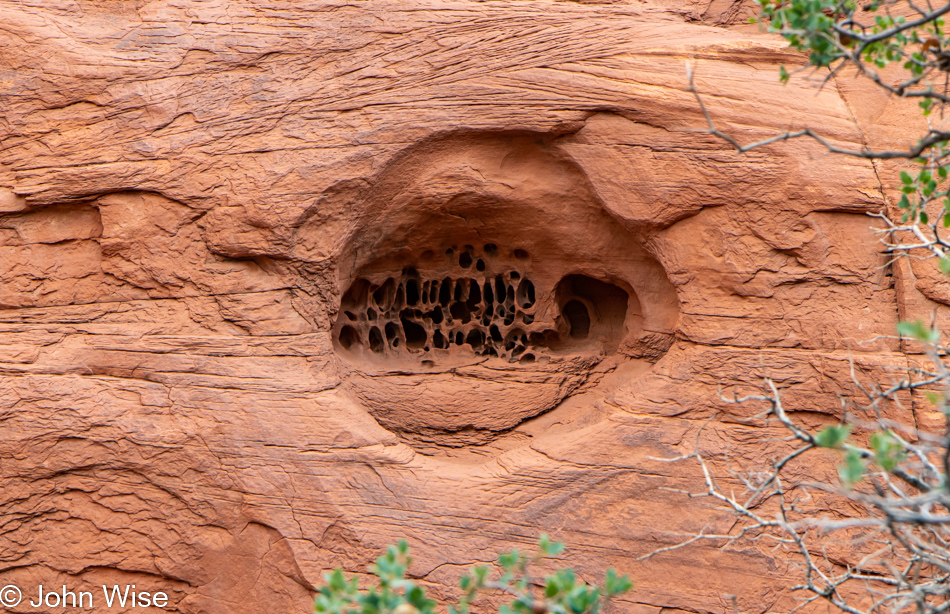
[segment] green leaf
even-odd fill
[[[921,211],[919,215],[920,222],[925,225],[929,223],[929,218],[926,212],[925,211]]]
[[[866,463],[862,458],[860,452],[854,449],[849,449],[845,455],[844,460],[838,468],[840,478],[843,484],[849,488],[856,484],[863,478],[866,467]]]
[[[498,562],[499,565],[509,571],[512,567],[516,566],[519,560],[519,554],[517,550],[513,550],[513,551],[499,555]]]
[[[904,452],[897,440],[891,433],[885,432],[876,432],[871,435],[870,440],[871,447],[875,454],[875,459],[882,468],[889,472],[893,471],[904,457]]]
[[[913,180],[911,176],[905,171],[901,171],[900,175],[902,183],[903,183],[908,185],[913,183]]]
[[[839,448],[844,445],[849,436],[852,429],[852,425],[842,424],[825,427],[815,437],[815,444],[820,447],[827,448]]]
[[[550,547],[551,543],[550,537],[546,533],[542,533],[539,538],[539,549],[542,553],[547,554],[548,548]]]
[[[922,321],[900,321],[897,326],[897,331],[901,336],[913,338],[924,343],[934,344],[938,341],[940,336],[939,331],[935,328],[932,329],[925,326]]]
[[[556,556],[564,550],[564,544],[559,542],[552,542],[547,534],[543,533],[540,537],[539,542],[539,549],[542,554],[546,556]]]
[[[488,567],[484,566],[477,566],[473,571],[474,577],[476,581],[476,585],[479,587],[483,586],[487,580],[488,571]]]
[[[618,576],[616,572],[613,568],[608,568],[605,575],[604,588],[605,592],[609,597],[621,594],[630,590],[633,588],[633,584],[627,576]]]
[[[786,69],[784,65],[780,65],[779,72],[780,82],[784,84],[788,82],[790,76]]]
[[[938,266],[941,272],[947,275],[950,275],[950,259],[943,257],[938,261]],[[947,214],[944,218],[944,225],[947,226],[947,218],[950,217],[950,214]]]
[[[341,568],[336,568],[326,579],[331,589],[338,592],[341,592],[345,590],[347,586],[343,572]]]

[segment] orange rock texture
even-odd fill
[[[3,0],[0,11],[0,584],[93,590],[116,583],[169,593],[168,611],[222,613],[307,612],[323,572],[337,566],[363,574],[383,546],[405,537],[416,552],[411,571],[438,600],[451,598],[459,574],[511,547],[530,548],[542,530],[570,546],[562,562],[593,582],[611,565],[638,582],[614,611],[641,614],[732,611],[761,612],[794,606],[784,581],[793,570],[766,547],[723,551],[698,546],[640,562],[638,557],[706,527],[729,528],[729,517],[677,491],[702,489],[696,466],[660,460],[691,451],[698,427],[721,412],[734,419],[709,423],[705,451],[765,463],[774,431],[735,420],[761,409],[723,403],[719,386],[737,384],[748,393],[769,375],[782,387],[788,407],[817,424],[840,413],[839,395],[851,392],[849,358],[870,378],[911,359],[893,336],[897,319],[939,312],[950,293],[929,263],[887,265],[868,215],[889,203],[895,166],[832,156],[814,144],[794,140],[740,155],[709,134],[686,80],[687,61],[719,127],[746,141],[809,125],[842,146],[891,145],[914,139],[915,113],[842,76],[821,88],[803,77],[781,86],[777,67],[801,62],[780,40],[746,23],[747,8],[727,0],[672,2],[237,0]],[[908,403],[906,419],[928,420],[927,408]]]

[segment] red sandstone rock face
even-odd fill
[[[656,461],[690,450],[697,427],[724,406],[717,394],[721,382],[755,386],[767,374],[785,387],[786,407],[806,409],[816,423],[840,410],[836,395],[850,391],[848,356],[868,375],[907,360],[896,343],[869,339],[893,333],[896,319],[943,308],[950,296],[928,264],[884,268],[867,213],[883,205],[893,167],[833,157],[807,142],[789,143],[742,156],[695,130],[704,124],[684,84],[687,57],[720,125],[743,139],[810,124],[841,144],[895,144],[913,125],[903,108],[848,82],[816,92],[804,83],[778,84],[777,64],[796,62],[779,41],[745,25],[732,2],[582,4],[554,2],[214,2],[0,2],[0,102],[4,111],[0,132],[0,584],[88,587],[122,582],[168,593],[175,612],[305,612],[323,571],[335,566],[363,572],[382,546],[405,536],[416,550],[413,571],[437,597],[449,597],[461,569],[548,532],[571,546],[565,562],[590,581],[612,565],[638,580],[620,612],[720,612],[735,594],[743,611],[762,612],[791,603],[782,588],[786,565],[766,551],[684,550],[641,563],[638,556],[725,517],[670,490],[698,487],[695,468]],[[706,452],[767,460],[769,430],[728,421],[711,428]]]

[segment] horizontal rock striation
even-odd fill
[[[916,360],[915,347],[890,337],[899,317],[947,316],[945,282],[925,263],[887,262],[868,213],[894,200],[896,167],[834,157],[802,141],[740,155],[710,135],[685,79],[688,59],[716,124],[744,142],[803,125],[817,127],[833,142],[852,147],[898,144],[912,127],[899,101],[878,99],[843,77],[819,90],[797,76],[783,87],[776,69],[799,61],[776,39],[744,24],[742,3],[426,1],[408,3],[262,0],[0,2],[0,481],[0,586],[68,586],[76,592],[119,583],[168,593],[171,613],[308,612],[315,584],[335,565],[363,574],[384,545],[406,537],[415,550],[411,573],[440,601],[454,596],[460,571],[512,548],[530,548],[542,530],[570,545],[563,563],[591,582],[612,566],[638,581],[618,609],[639,614],[719,611],[732,594],[740,611],[761,613],[793,607],[785,562],[771,550],[680,550],[643,562],[637,557],[702,529],[729,530],[731,517],[681,492],[703,488],[697,467],[661,461],[690,451],[697,440],[727,484],[729,460],[768,458],[777,451],[776,432],[751,419],[761,408],[727,404],[721,394],[754,392],[766,375],[782,386],[786,407],[812,426],[838,421],[853,369],[863,379],[881,381]],[[904,411],[923,424],[936,417],[925,400],[907,397]],[[803,475],[833,471],[830,463],[800,469]]]

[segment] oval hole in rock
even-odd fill
[[[463,268],[467,268],[471,266],[472,262],[472,256],[467,252],[463,252],[459,257],[459,265]]]
[[[382,334],[378,328],[374,326],[369,330],[369,341],[370,349],[375,353],[382,353],[384,346],[384,340]]]
[[[570,336],[575,339],[583,339],[588,336],[590,329],[590,316],[587,307],[581,302],[577,300],[570,300],[563,308],[562,313],[567,320],[570,327]]]
[[[589,338],[601,340],[610,351],[615,350],[624,334],[627,311],[631,298],[628,292],[615,284],[580,274],[573,274],[565,277],[559,282],[556,290],[557,300],[562,306],[562,316],[571,329],[571,337],[577,339]],[[573,302],[579,303],[585,307],[582,313],[579,307],[574,305],[568,310],[568,305]]]
[[[500,303],[504,301],[505,293],[505,284],[502,275],[497,275],[495,279],[495,294],[496,300]]]
[[[442,307],[447,308],[451,300],[452,292],[452,282],[450,278],[446,278],[441,282],[441,286],[438,299],[439,303]]]
[[[395,347],[396,343],[393,342],[398,341],[398,328],[394,322],[388,322],[385,327],[385,332],[387,340]]]
[[[409,279],[406,283],[406,303],[409,305],[416,305],[420,299],[420,294],[418,281],[414,279]]]
[[[481,302],[482,298],[480,286],[475,280],[471,280],[468,287],[469,293],[466,303],[470,310],[474,311]]]
[[[483,332],[477,329],[474,329],[469,332],[465,341],[467,343],[475,350],[477,351],[481,349],[484,343],[485,338]]]
[[[355,281],[341,299],[341,310],[359,310],[361,306],[366,304],[370,291],[370,284],[367,280],[360,278]]]
[[[517,295],[517,303],[523,308],[529,308],[535,303],[535,289],[533,283],[527,279],[523,279],[518,286]]]
[[[497,325],[491,325],[489,330],[490,334],[492,340],[496,342],[501,342],[503,338],[502,337],[500,330]]]
[[[460,320],[462,324],[467,324],[471,319],[471,313],[466,303],[460,302],[456,302],[451,305],[450,312],[453,319]]]
[[[377,289],[373,293],[373,299],[378,307],[383,311],[387,311],[390,307],[393,299],[395,287],[395,282],[390,277]]]
[[[359,334],[356,329],[351,326],[347,325],[342,327],[339,336],[339,341],[342,347],[347,350],[356,345],[361,345],[361,342]]]
[[[522,260],[525,260],[529,258],[529,256],[528,252],[522,249],[516,249],[515,251],[514,249],[514,254],[515,258]]]
[[[412,349],[421,349],[426,345],[427,339],[427,334],[424,327],[408,319],[401,318],[402,325],[406,340],[406,347]]]

